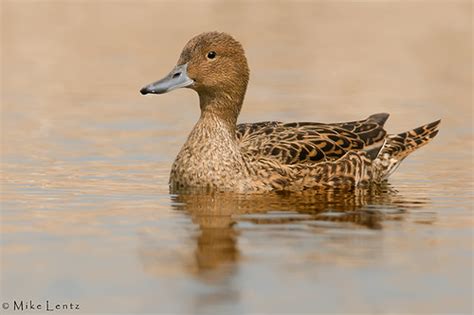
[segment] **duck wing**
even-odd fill
[[[389,115],[384,113],[380,113],[371,116],[364,120],[329,124],[310,122],[286,123],[274,121],[241,124],[237,125],[237,136],[242,152],[253,159],[260,158],[277,159],[280,163],[289,165],[303,163],[314,163],[337,160],[348,152],[364,151],[371,159],[375,159],[385,142],[386,133],[383,126]]]

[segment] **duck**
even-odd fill
[[[179,88],[188,88],[196,91],[199,97],[200,116],[176,158],[171,168],[169,183],[171,191],[190,189],[204,189],[208,191],[227,191],[244,193],[270,191],[300,191],[324,189],[349,189],[380,184],[384,182],[410,153],[425,145],[437,135],[440,119],[402,133],[388,135],[383,126],[390,115],[386,113],[378,113],[361,120],[335,123],[269,121],[237,124],[237,120],[243,104],[250,72],[243,46],[229,34],[221,32],[206,32],[191,38],[183,49],[176,65],[171,72],[162,79],[147,85],[140,90],[142,95],[167,93]]]

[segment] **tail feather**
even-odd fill
[[[387,113],[376,113],[378,114],[374,114],[368,117],[368,120],[370,120],[374,121],[382,126],[383,126],[389,117],[389,114]]]
[[[389,135],[386,137],[386,141],[376,160],[376,164],[379,166],[380,179],[385,179],[391,175],[396,169],[402,160],[414,151],[430,142],[438,133],[438,129],[441,119],[433,122],[399,134]]]

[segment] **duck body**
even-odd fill
[[[314,123],[297,123],[267,122],[239,124],[233,134],[216,121],[212,125],[207,121],[197,123],[173,164],[170,177],[170,184],[173,190],[195,187],[217,190],[245,192],[252,191],[295,191],[325,188],[348,188],[380,183],[387,179],[405,157],[412,151],[425,144],[436,135],[439,121],[396,135],[387,135],[383,127],[383,123],[389,114],[375,114],[364,120],[352,122],[330,124]]]
[[[403,133],[388,135],[383,126],[389,115],[384,113],[373,115],[364,120],[329,124],[309,122],[287,123],[273,121],[241,124],[236,123],[243,101],[249,76],[247,62],[241,45],[230,36],[224,33],[211,32],[201,34],[191,39],[185,47],[175,68],[167,77],[143,88],[141,94],[155,93],[160,94],[182,87],[191,88],[199,92],[201,115],[173,164],[170,176],[170,185],[173,190],[193,188],[241,192],[264,191],[297,191],[324,188],[348,188],[379,183],[385,180],[408,154],[427,143],[437,134],[440,120]]]

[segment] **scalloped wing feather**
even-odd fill
[[[384,144],[386,132],[382,127],[389,114],[375,114],[364,120],[341,123],[328,124],[307,122],[285,123],[275,121],[241,124],[237,126],[237,138],[243,153],[252,159],[265,158],[273,159],[285,165],[303,164],[334,161],[339,159],[348,152],[364,151],[370,159],[374,159]]]

